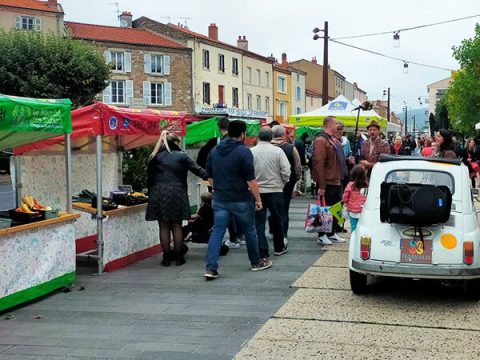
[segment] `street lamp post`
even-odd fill
[[[324,43],[323,64],[323,69],[322,92],[322,105],[328,104],[328,38],[329,40],[328,33],[328,21],[324,21],[324,29],[315,28],[313,31],[314,35],[313,39],[316,40],[320,38],[324,39]],[[317,34],[321,31],[325,32],[323,37],[322,37]]]
[[[404,100],[405,109],[404,107],[405,111],[405,135],[409,134],[408,133],[408,123],[407,110],[407,106],[405,101]]]
[[[384,89],[384,95],[387,94],[387,121],[390,122],[390,115],[391,117],[390,112],[390,89],[389,86],[386,92]]]

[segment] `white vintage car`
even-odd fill
[[[480,298],[480,236],[467,167],[457,159],[426,158],[420,157],[403,157],[384,155],[372,170],[367,197],[356,231],[352,234],[349,249],[350,286],[354,293],[365,293],[368,289],[367,276],[379,276],[418,279],[462,280],[467,296],[476,299]]]

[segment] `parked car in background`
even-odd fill
[[[471,183],[467,167],[456,159],[426,158],[384,155],[375,166],[371,175],[367,198],[356,230],[352,235],[349,251],[350,284],[353,293],[363,293],[368,291],[367,277],[374,276],[420,279],[430,279],[462,281],[466,295],[475,299],[480,299],[480,235],[472,195]]]

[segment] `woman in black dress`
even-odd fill
[[[182,221],[190,219],[190,208],[188,197],[187,175],[189,170],[206,181],[207,177],[205,170],[198,166],[189,155],[181,151],[179,145],[181,140],[178,136],[167,131],[163,131],[150,157],[148,165],[148,182],[149,200],[146,212],[146,221],[158,221],[160,230],[160,240],[163,252],[163,259],[161,264],[168,267],[173,259],[177,265],[182,265],[186,262],[180,248],[183,242]],[[172,252],[170,244],[170,232],[173,232],[174,248]]]

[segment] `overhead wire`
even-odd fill
[[[431,68],[448,71],[454,71],[453,69],[447,68],[431,65],[421,63],[404,59],[399,58],[384,54],[374,51],[362,48],[349,44],[335,40],[330,38],[329,41],[345,46],[350,47],[355,49],[373,54],[379,56],[395,60],[400,61],[407,64],[412,64],[424,67]]]
[[[429,27],[449,23],[460,21],[477,17],[480,17],[480,14],[475,14],[477,15],[473,15],[465,17],[448,20],[434,23],[421,25],[410,27],[389,31],[373,33],[357,35],[338,37],[331,39],[332,40],[338,40],[351,39],[365,37],[382,35],[402,32],[416,29]]]

